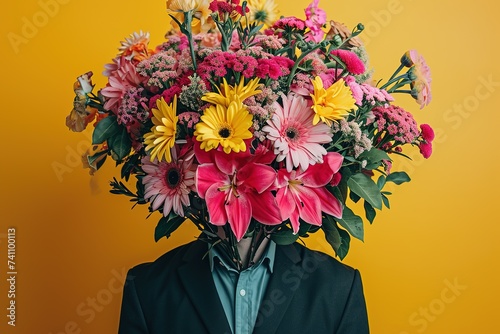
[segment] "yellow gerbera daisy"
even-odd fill
[[[229,103],[227,107],[221,104],[212,105],[205,110],[200,122],[196,124],[194,135],[197,141],[201,142],[200,148],[208,152],[209,150],[216,149],[220,144],[223,148],[224,152],[228,154],[232,151],[237,153],[241,151],[246,151],[246,145],[244,140],[252,137],[252,133],[248,130],[253,125],[252,116],[241,102],[237,100]]]
[[[256,89],[259,87],[259,78],[255,78],[249,81],[247,85],[244,84],[244,78],[242,77],[238,85],[233,87],[228,84],[225,78],[223,78],[223,83],[218,93],[210,92],[203,95],[202,100],[210,103],[223,106],[228,107],[231,102],[236,100],[243,101],[247,98],[260,93],[261,91],[260,89]]]
[[[321,120],[329,126],[331,126],[331,121],[338,120],[346,117],[351,110],[357,110],[356,102],[349,87],[345,83],[342,78],[326,89],[324,88],[322,79],[317,75],[312,82],[315,91],[311,95],[313,102],[312,108],[315,113],[313,120],[313,125],[315,125]]]
[[[279,17],[278,5],[272,0],[248,0],[248,7],[250,11],[250,23],[264,24],[264,29],[271,26]]]
[[[163,158],[168,162],[172,162],[171,149],[174,146],[176,133],[176,126],[179,118],[176,116],[177,102],[177,97],[175,94],[173,101],[169,106],[163,98],[156,100],[157,108],[152,108],[153,118],[152,116],[153,126],[150,132],[144,135],[144,143],[146,145],[146,150],[149,151],[151,162],[157,157],[159,162],[161,162]]]

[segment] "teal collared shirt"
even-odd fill
[[[257,317],[260,305],[262,301],[271,275],[273,270],[275,256],[276,244],[271,240],[265,252],[257,263],[249,268],[240,272],[234,269],[224,261],[224,257],[219,254],[217,249],[212,247],[209,252],[210,267],[216,288],[231,329],[234,334],[251,334],[253,330]]]

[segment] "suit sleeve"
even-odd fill
[[[368,334],[369,332],[368,318],[365,300],[363,292],[361,277],[358,270],[355,270],[353,282],[351,288],[343,313],[338,329],[336,334]]]
[[[132,274],[132,269],[128,273],[124,287],[120,318],[118,334],[149,334],[149,331],[147,327],[140,301],[137,294],[134,277],[136,276]]]

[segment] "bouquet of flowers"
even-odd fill
[[[358,36],[364,28],[360,23],[352,31],[341,23],[328,19],[315,0],[305,10],[305,19],[294,17],[279,17],[273,0],[167,0],[167,9],[172,20],[172,30],[168,32],[164,43],[150,50],[148,33],[135,33],[121,43],[118,55],[105,68],[104,74],[108,79],[107,85],[95,93],[91,71],[79,77],[74,86],[75,93],[74,108],[65,122],[72,131],[83,131],[89,123],[94,123],[92,146],[84,156],[84,165],[94,173],[109,157],[121,166],[121,181],[115,178],[111,183],[111,192],[128,196],[135,204],[148,204],[150,212],[158,211],[162,214],[155,231],[155,240],[170,236],[184,221],[191,221],[202,231],[201,238],[212,244],[220,244],[231,254],[237,268],[242,266],[235,244],[243,238],[252,238],[254,249],[266,237],[280,244],[287,244],[321,230],[339,258],[343,259],[347,254],[351,236],[363,240],[363,220],[373,223],[377,211],[389,206],[388,193],[383,187],[389,182],[400,184],[411,180],[405,172],[391,170],[393,156],[404,156],[403,145],[417,145],[425,159],[431,155],[434,135],[431,126],[424,124],[418,126],[411,113],[392,103],[394,93],[409,93],[422,108],[430,102],[430,71],[422,56],[412,49],[404,54],[397,69],[387,82],[374,84],[363,44]],[[356,213],[351,209],[360,200],[365,212]]]

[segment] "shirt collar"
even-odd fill
[[[262,256],[256,264],[252,268],[258,267],[262,265],[266,265],[270,273],[274,272],[273,271],[275,258],[276,248],[276,243],[270,239],[269,242]],[[232,267],[225,261],[225,257],[220,255],[220,251],[217,247],[213,247],[209,245],[209,257],[210,269],[212,272],[214,268],[215,258],[217,258],[227,269]]]

